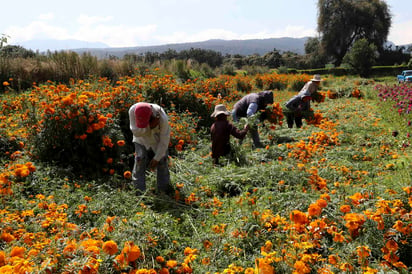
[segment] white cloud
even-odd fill
[[[302,26],[288,26],[284,29],[272,32],[265,30],[259,32],[253,33],[240,34],[235,32],[222,29],[209,29],[199,32],[195,34],[188,34],[184,32],[175,32],[170,35],[162,36],[158,36],[154,37],[159,41],[159,44],[172,43],[192,42],[203,41],[211,39],[237,40],[254,39],[276,38],[279,37],[304,37],[308,36],[312,37],[317,35],[316,31],[312,29],[307,29]]]
[[[104,16],[106,17],[98,16],[90,16],[82,14],[77,18],[77,22],[81,25],[92,25],[97,23],[106,22],[113,20],[113,16]]]
[[[87,26],[83,27],[73,34],[73,39],[88,41],[97,41],[105,43],[112,47],[131,47],[140,45],[142,41],[146,41],[146,43],[152,39],[153,35],[157,28],[157,25],[148,25],[144,26],[130,27],[119,25],[115,26],[111,25],[99,25],[95,26]]]
[[[18,41],[25,41],[35,39],[66,39],[70,36],[65,29],[60,27],[56,27],[41,21],[35,21],[24,27],[14,26],[8,28],[5,32],[9,34],[11,42]]]
[[[410,21],[406,21],[399,23],[393,23],[388,36],[388,41],[390,41],[396,44],[397,45],[401,45],[408,44],[412,43],[412,20],[408,20]]]
[[[49,21],[55,18],[55,15],[52,13],[46,13],[44,14],[40,14],[38,17],[39,20],[45,21]]]

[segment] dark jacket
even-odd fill
[[[305,90],[303,90],[296,95],[294,96],[286,102],[285,106],[290,110],[294,112],[310,111],[310,101],[303,102],[303,98],[307,96],[311,96],[311,94],[309,91]]]
[[[263,92],[256,93],[252,93],[245,96],[236,103],[233,108],[233,111],[235,111],[237,117],[246,117],[247,115],[247,110],[250,104],[253,103],[257,103],[258,107],[258,110],[264,110],[268,104],[273,104],[273,95],[272,91],[261,91]]]
[[[221,156],[227,155],[230,151],[230,134],[236,138],[243,139],[248,131],[246,129],[240,130],[236,128],[233,124],[226,120],[217,120],[212,124],[211,129],[212,151],[212,158],[217,158]]]

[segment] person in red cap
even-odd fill
[[[133,141],[135,148],[135,161],[132,176],[132,181],[136,189],[143,193],[146,191],[145,173],[147,168],[153,169],[157,169],[157,187],[159,192],[170,194],[172,190],[170,183],[170,177],[168,165],[168,147],[170,139],[171,128],[168,122],[168,117],[163,108],[156,104],[152,104],[143,102],[139,102],[131,106],[129,110],[130,129],[133,134]]]

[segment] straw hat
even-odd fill
[[[218,104],[217,106],[216,104],[214,111],[211,115],[212,118],[216,117],[220,114],[230,115],[230,113],[223,104]]]
[[[311,81],[315,81],[319,82],[322,81],[321,76],[319,74],[315,74],[313,78],[312,77]]]

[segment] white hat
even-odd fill
[[[220,114],[230,115],[230,113],[223,104],[218,104],[217,106],[216,104],[214,111],[211,115],[211,117],[216,117]]]
[[[321,76],[319,74],[315,74],[313,78],[312,77],[311,81],[322,81]]]

